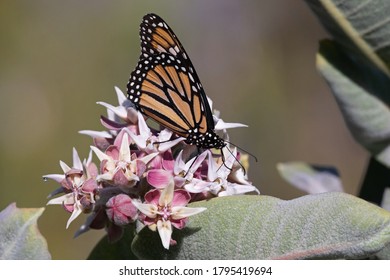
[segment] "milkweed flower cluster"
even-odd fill
[[[49,195],[49,204],[61,204],[70,215],[66,228],[82,213],[89,215],[82,227],[76,232],[76,236],[91,229],[106,229],[111,242],[120,239],[126,226],[132,223],[139,223],[138,230],[145,226],[159,233],[164,249],[176,243],[171,237],[173,228],[180,229],[185,227],[189,217],[207,210],[203,208],[193,208],[187,206],[190,202],[209,199],[215,197],[241,194],[258,191],[248,180],[237,159],[243,160],[244,156],[228,146],[222,149],[223,156],[207,150],[199,154],[195,146],[185,144],[184,138],[177,137],[167,129],[153,129],[148,126],[142,114],[135,110],[133,106],[120,89],[115,88],[120,106],[115,106],[102,102],[97,103],[107,108],[107,116],[101,116],[101,122],[106,130],[102,131],[83,130],[79,133],[92,136],[93,142],[88,158],[82,161],[74,147],[73,152],[73,162],[72,167],[60,161],[63,174],[48,174],[43,178],[54,180],[60,184],[59,188]],[[240,127],[245,125],[234,123],[226,123],[214,115],[217,130],[223,130],[226,136],[226,128]],[[100,164],[96,165],[92,160],[93,154],[98,158]]]

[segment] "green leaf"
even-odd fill
[[[305,0],[318,17],[323,26],[330,32],[334,39],[346,49],[349,53],[353,53],[358,60],[366,64],[371,64],[376,68],[381,70],[385,75],[390,76],[390,16],[390,1],[386,0],[367,1],[355,0],[343,1],[345,0]]]
[[[174,230],[173,238],[177,241],[177,246],[171,246],[169,250],[163,249],[157,232],[153,232],[145,227],[135,238],[132,245],[133,252],[141,259],[321,259],[337,259],[341,258],[354,259],[368,257],[380,251],[390,244],[390,212],[358,198],[342,193],[325,193],[316,195],[308,195],[294,200],[286,201],[266,196],[240,196],[224,197],[190,204],[191,207],[207,207],[206,211],[191,217],[188,226],[182,230]]]
[[[352,55],[347,56],[342,47],[331,41],[325,40],[321,42],[319,52],[317,56],[317,67],[328,83],[344,117],[346,123],[354,138],[364,147],[380,162],[386,166],[390,167],[390,111],[387,105],[379,98],[386,94],[388,99],[390,97],[387,93],[390,86],[390,79],[375,68],[370,67],[354,60]]]
[[[380,259],[385,260],[390,260],[390,245],[387,246],[375,255]]]
[[[336,169],[332,167],[326,166],[311,165],[304,162],[289,162],[285,163],[280,163],[276,166],[281,176],[288,182],[295,187],[310,194],[320,193],[327,192],[336,191],[343,192],[343,187],[340,178]]]
[[[364,147],[380,162],[390,168],[390,112],[388,108],[390,101],[388,90],[390,86],[390,1],[386,0],[368,1],[352,0],[348,1],[336,0],[305,0],[318,17],[320,21],[333,37],[334,41],[322,41],[317,58],[317,67],[328,83],[342,112],[347,125],[355,139]]]
[[[112,244],[108,239],[107,235],[102,238],[99,242],[94,248],[88,257],[88,259],[93,260],[119,260],[123,259],[132,260],[138,259],[132,252],[130,247],[133,239],[135,235],[135,228],[132,224],[131,226],[125,229],[123,237],[118,241]]]
[[[45,239],[40,233],[36,222],[43,212],[45,208],[17,208],[15,203],[12,203],[0,213],[0,259],[16,259],[20,260],[25,259],[50,259],[51,257],[48,251],[47,243]]]

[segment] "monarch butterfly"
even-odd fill
[[[187,144],[196,145],[199,149],[221,149],[226,146],[226,142],[215,133],[213,116],[204,90],[190,59],[176,35],[163,19],[154,14],[148,14],[143,17],[140,27],[141,53],[138,64],[131,74],[127,87],[128,97],[139,111],[180,136],[184,137]]]

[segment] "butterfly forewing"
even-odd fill
[[[153,55],[164,53],[168,53],[177,56],[181,56],[185,59],[188,58],[184,49],[174,33],[171,28],[167,25],[165,21],[158,16],[154,14],[148,14],[144,16],[144,17],[142,22],[140,26],[141,50],[141,55],[140,59],[143,59]]]

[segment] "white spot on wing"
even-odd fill
[[[169,52],[174,55],[177,55],[176,51],[171,47],[170,49],[169,47]]]
[[[159,45],[158,44],[157,49],[160,53],[163,53],[167,51],[162,47]]]
[[[191,74],[190,72],[189,74],[190,79],[193,83],[194,81],[194,79],[192,75]]]

